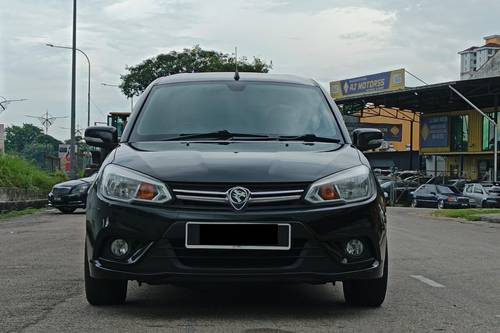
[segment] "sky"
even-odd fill
[[[236,45],[239,55],[250,58],[256,56],[273,63],[272,73],[283,73],[311,77],[327,87],[328,82],[401,68],[405,68],[430,83],[459,80],[459,51],[474,45],[482,45],[484,36],[500,33],[499,19],[500,0],[440,0],[426,1],[381,0],[371,1],[355,0],[347,1],[325,0],[184,0],[80,0],[78,4],[77,46],[89,56],[91,63],[91,123],[106,121],[106,114],[111,111],[129,111],[130,103],[117,87],[104,86],[100,83],[119,84],[127,66],[132,66],[158,54],[199,45],[203,48],[232,53]],[[0,0],[0,95],[8,99],[26,98],[27,101],[12,103],[0,116],[0,122],[8,126],[32,123],[39,126],[39,121],[25,115],[40,116],[47,111],[52,115],[59,117],[49,129],[50,134],[61,140],[70,138],[71,50],[46,47],[46,43],[71,46],[72,0]],[[77,54],[77,125],[85,128],[87,120],[87,86],[88,68],[85,58]],[[407,77],[407,86],[417,86],[419,82]]]

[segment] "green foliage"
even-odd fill
[[[12,211],[5,213],[0,213],[0,220],[3,220],[22,216],[26,215],[30,215],[36,213],[41,212],[46,209],[44,208],[29,208],[25,209],[16,211]]]
[[[434,216],[442,217],[459,218],[465,219],[471,221],[476,221],[480,220],[481,216],[491,214],[500,214],[500,209],[444,209],[442,210],[438,210],[433,213]]]
[[[121,76],[121,82],[120,87],[123,93],[128,97],[141,94],[152,81],[159,77],[166,76],[178,73],[205,72],[231,72],[235,70],[235,61],[233,55],[215,51],[202,49],[197,45],[190,49],[187,48],[180,52],[173,51],[150,58],[135,66],[126,67],[128,73]],[[255,57],[250,61],[244,57],[238,60],[238,68],[240,72],[256,72],[267,73],[273,66],[260,59]]]
[[[45,135],[41,129],[31,124],[24,124],[21,126],[16,126],[14,125],[6,129],[6,138],[5,145],[6,153],[17,155],[27,160],[32,162],[41,167],[45,167],[47,164],[46,158],[49,156],[56,157],[58,154],[58,145],[62,142],[49,135]]]
[[[50,174],[40,169],[31,163],[17,156],[5,155],[0,156],[0,187],[15,187],[28,189],[49,191],[54,184],[61,182],[65,180],[65,176],[60,173],[58,174]]]

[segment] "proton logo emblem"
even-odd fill
[[[246,205],[250,198],[250,192],[247,188],[241,187],[232,187],[227,193],[227,197],[231,205],[235,210],[239,210],[243,209]]]

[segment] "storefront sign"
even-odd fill
[[[404,69],[399,69],[397,70],[380,73],[344,80],[330,82],[330,92],[332,97],[336,99],[340,98],[375,92],[381,92],[404,89],[405,85],[405,73]]]
[[[424,117],[420,119],[421,135],[421,148],[438,147],[447,147],[449,144],[449,124],[448,117],[444,116],[438,117]]]
[[[359,127],[364,128],[374,128],[380,130],[384,135],[384,140],[386,141],[401,142],[402,140],[402,125],[400,124],[388,124],[366,123],[361,123],[360,122]]]

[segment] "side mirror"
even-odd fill
[[[118,141],[117,130],[115,127],[107,126],[95,126],[93,127],[88,127],[85,131],[85,142],[90,146],[99,147],[108,150],[112,149],[118,145]]]
[[[383,134],[380,130],[376,129],[366,128],[355,129],[352,133],[352,137],[353,143],[359,150],[364,151],[372,149],[379,148],[383,141]]]
[[[436,192],[430,192],[431,195],[436,195]]]

